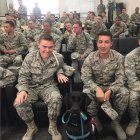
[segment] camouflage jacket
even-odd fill
[[[89,34],[85,32],[82,32],[80,35],[76,36],[75,37],[72,33],[69,37],[67,46],[70,50],[74,50],[74,52],[78,52],[80,54],[85,54],[83,55],[88,56],[94,49],[93,43],[91,38]]]
[[[28,91],[29,88],[41,88],[48,87],[51,85],[56,85],[55,79],[54,78],[55,74],[64,73],[62,67],[64,64],[63,60],[63,56],[61,54],[54,52],[53,53],[46,62],[43,61],[40,55],[39,51],[36,51],[29,53],[25,58],[19,72],[19,75],[17,87],[18,91]]]
[[[136,14],[135,12],[134,14],[132,14],[130,18],[130,22],[134,23],[138,22],[139,24],[140,20],[140,13]]]
[[[131,90],[133,90],[137,92],[140,92],[140,47],[139,47],[135,49],[128,54],[126,55],[125,60],[125,73],[127,78],[128,86]]]
[[[18,32],[14,32],[14,35],[10,35],[6,33],[4,33],[0,39],[0,50],[8,49],[12,49],[16,50],[17,55],[18,54],[23,54],[26,50],[27,52],[27,42],[25,37],[22,33]]]
[[[112,91],[114,93],[116,93],[120,87],[122,87],[124,84],[125,77],[124,72],[124,67],[123,63],[124,61],[124,57],[119,53],[114,50],[110,50],[109,57],[106,61],[107,62],[101,61],[101,60],[99,56],[99,51],[92,52],[85,60],[82,67],[81,72],[81,78],[84,83],[84,87],[87,88],[88,88],[92,91],[95,91],[97,86],[102,86],[106,87]]]

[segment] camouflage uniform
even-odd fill
[[[140,47],[137,48],[133,50],[133,51],[126,55],[125,60],[125,71],[127,78],[128,85],[130,93],[129,104],[129,110],[130,116],[132,120],[138,119],[138,117],[140,110],[140,93],[139,95],[140,91],[140,56],[139,58],[140,54]]]
[[[22,7],[21,5],[18,9],[18,13],[20,18],[20,21],[21,25],[26,25],[27,17],[27,8],[26,7],[22,5]]]
[[[36,36],[40,35],[41,31],[37,29],[31,30],[30,28],[26,28],[28,29],[25,29],[23,33],[25,36],[27,40],[28,46],[29,53],[30,52],[34,50],[37,50],[37,42],[35,40],[35,36]]]
[[[75,50],[73,51],[76,52],[80,54],[84,54],[86,58],[91,52],[92,52],[94,48],[91,38],[89,34],[85,32],[82,32],[80,35],[76,36],[73,35],[73,34],[69,36],[67,47],[71,50]]]
[[[98,115],[99,105],[100,105],[96,98],[96,97],[95,93],[97,86],[101,87],[104,91],[111,90],[111,98],[113,101],[113,107],[117,112],[119,114],[119,118],[121,118],[127,107],[128,101],[129,92],[128,91],[124,86],[124,79],[125,79],[123,62],[124,60],[123,56],[114,50],[110,50],[109,57],[108,59],[104,60],[104,61],[99,58],[99,51],[92,52],[85,60],[81,71],[81,78],[84,83],[84,87],[83,92],[87,93],[87,94],[91,99],[92,101],[88,108],[88,111],[92,114],[90,115],[96,116]]]
[[[137,23],[139,23],[140,25],[140,13],[137,14],[135,13],[131,15],[130,19],[130,23],[129,30],[131,34],[136,34],[138,29],[138,27]]]
[[[54,32],[56,31],[57,33],[57,30],[56,30],[53,32],[52,30],[51,35],[52,36],[55,42],[55,46],[54,50],[57,52],[59,52],[61,47],[62,37],[63,36],[60,36]],[[40,35],[35,36],[35,38],[36,42],[37,42],[40,36],[46,33],[43,31],[42,32]],[[55,29],[56,29],[56,28],[55,27]]]
[[[11,8],[9,8],[8,11],[8,13],[15,16],[15,18],[18,14],[18,13],[15,9]]]
[[[125,13],[122,13],[118,16],[120,16],[122,20],[125,24],[129,25],[129,15]]]
[[[90,34],[93,39],[96,39],[98,34],[102,31],[108,30],[107,29],[104,23],[100,24],[102,25],[97,25],[96,21],[95,23],[94,21],[91,27]]]
[[[103,11],[104,13],[106,8],[104,4],[99,4],[97,7],[97,11],[98,15],[102,13]]]
[[[58,89],[57,84],[54,78],[55,74],[59,74],[60,73],[68,75],[66,74],[68,73],[64,73],[63,68],[64,64],[62,55],[58,53],[54,52],[52,54],[47,61],[48,62],[44,62],[41,57],[39,51],[34,51],[27,55],[25,59],[19,72],[19,76],[17,88],[19,92],[21,91],[25,91],[28,93],[28,97],[27,100],[22,103],[23,104],[17,105],[15,103],[15,107],[19,115],[26,123],[32,121],[34,116],[32,108],[32,103],[36,102],[38,99],[38,97],[41,97],[47,105],[48,107],[48,115],[49,119],[54,120],[56,120],[60,112],[62,102],[61,104],[61,101],[62,97]]]
[[[0,40],[0,50],[2,51],[6,49],[6,50],[10,49],[9,50],[11,49],[16,51],[16,53],[14,54],[7,54],[0,56],[5,59],[0,59],[3,60],[4,60],[3,63],[7,62],[6,68],[7,66],[8,68],[9,69],[14,71],[12,72],[17,72],[17,71],[21,65],[22,61],[22,54],[25,54],[27,51],[27,44],[26,44],[27,42],[23,34],[18,32],[14,32],[14,35],[8,35],[7,33],[3,34]],[[14,69],[15,66],[15,71]],[[12,64],[11,63],[12,60]],[[11,65],[9,65],[10,63]]]
[[[4,87],[8,85],[13,84],[16,80],[16,75],[14,73],[9,70],[2,67],[0,67],[0,87]]]
[[[121,22],[119,26],[115,25],[117,24],[115,23],[111,26],[110,31],[112,33],[113,37],[125,38],[126,36],[127,34],[128,36],[128,32],[126,24],[123,22]],[[119,31],[122,27],[123,29],[123,33],[120,33]]]

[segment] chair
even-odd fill
[[[119,39],[119,52],[124,55],[128,54],[128,53],[137,47],[138,47],[138,37],[128,37],[130,38],[125,38]]]
[[[113,40],[113,44],[111,48],[112,49],[118,51],[119,51],[119,39],[117,38],[113,38],[112,42]]]

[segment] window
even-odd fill
[[[23,0],[23,5],[27,7],[28,14],[32,13],[33,8],[35,7],[35,3],[38,3],[38,7],[41,9],[41,13],[44,14],[46,14],[48,10],[49,11],[50,11],[54,14],[58,14],[59,12],[59,0],[49,0],[51,1],[43,0]],[[19,0],[14,0],[15,9],[17,10],[19,6],[18,1]]]

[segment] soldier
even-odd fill
[[[27,17],[27,8],[23,5],[22,0],[18,0],[19,5],[18,12],[18,16],[20,20],[21,25],[26,25]]]
[[[128,34],[128,30],[126,24],[123,22],[122,21],[121,17],[117,16],[115,19],[115,23],[111,26],[110,30],[111,34],[112,32],[113,38],[119,38],[117,37],[121,38],[125,38]]]
[[[38,41],[39,36],[41,36],[43,34],[50,34],[53,38],[55,42],[55,49],[54,47],[55,51],[59,52],[61,47],[62,35],[61,31],[56,28],[52,28],[52,24],[50,20],[47,20],[43,21],[43,30],[41,34],[41,35],[34,37],[36,38],[36,41]]]
[[[60,25],[61,23],[60,22],[56,22],[55,16],[56,15],[52,14],[50,16],[51,23],[52,21],[52,26],[56,28],[60,29]]]
[[[14,73],[7,69],[2,67],[0,67],[0,89],[2,87],[6,87],[7,85],[14,84],[16,80],[16,75]],[[0,58],[1,60],[1,55]]]
[[[136,7],[135,9],[135,13],[131,15],[130,20],[130,25],[129,30],[131,35],[132,33],[133,37],[134,35],[135,37],[138,32],[138,25],[136,24],[140,24],[140,18],[139,7]]]
[[[104,4],[103,5],[103,0],[100,0],[100,3],[97,7],[97,12],[99,16],[102,12],[105,12],[106,8]]]
[[[63,66],[64,64],[62,55],[55,52],[53,52],[54,46],[54,42],[53,38],[49,35],[42,35],[41,37],[40,35],[38,46],[39,50],[33,52],[26,56],[19,73],[18,85],[17,86],[18,91],[16,99],[14,104],[18,114],[24,120],[27,125],[27,131],[25,135],[23,136],[22,140],[32,140],[33,135],[38,131],[38,129],[34,121],[34,116],[33,112],[32,107],[31,105],[38,100],[38,97],[42,98],[47,105],[48,107],[49,127],[48,131],[52,136],[52,140],[62,140],[62,136],[61,135],[57,129],[57,119],[60,113],[60,111],[62,103],[62,97],[56,83],[54,79],[55,73],[57,76],[58,82],[62,83],[66,83],[69,79],[64,75],[67,74],[63,72]]]
[[[15,29],[15,23],[12,21],[5,21],[4,26],[5,32],[7,33],[4,33],[0,39],[0,49],[1,53],[3,53],[2,57],[4,57],[4,64],[5,62],[5,56],[7,61],[6,60],[7,65],[5,67],[11,70],[13,69],[14,70],[14,71],[12,71],[17,73],[17,71],[21,65],[22,63],[22,54],[23,56],[26,52],[27,54],[27,44],[26,44],[27,42],[23,34],[19,32],[16,32]],[[15,69],[15,71],[13,68],[14,65]]]
[[[127,80],[130,93],[128,108],[130,116],[131,119],[129,124],[126,129],[126,133],[128,136],[132,136],[134,135],[139,124],[139,120],[140,106],[140,75],[140,47],[139,47],[137,48],[135,49],[128,54],[126,55],[125,60],[125,73],[127,77]],[[140,46],[140,37],[139,39],[139,46]]]
[[[92,23],[91,26],[90,34],[93,39],[96,39],[98,34],[102,31],[108,30],[107,29],[104,23],[103,22],[102,16],[100,15],[99,15],[95,18],[95,22]]]
[[[124,87],[124,81],[125,79],[123,61],[124,63],[124,57],[119,53],[114,50],[110,49],[112,45],[112,37],[111,33],[107,31],[104,31],[98,34],[97,42],[98,50],[94,52],[91,53],[85,60],[82,67],[81,74],[81,78],[84,84],[83,92],[87,93],[87,95],[91,98],[92,102],[91,103],[88,107],[88,112],[95,118],[97,129],[98,131],[102,131],[102,126],[99,120],[98,116],[98,112],[100,105],[110,101],[112,99],[114,111],[115,109],[118,114],[118,116],[116,119],[112,120],[111,125],[112,128],[115,132],[119,140],[126,140],[126,135],[119,122],[121,118],[127,107],[129,94],[128,90]]]
[[[63,34],[66,44],[67,44],[69,37],[73,32],[72,31],[72,23],[71,25],[70,21],[66,21],[64,27],[65,25],[66,31],[64,32],[64,36]]]
[[[78,61],[79,63],[83,62],[84,59],[92,52],[94,48],[92,40],[89,34],[83,31],[82,30],[82,22],[80,21],[76,21],[73,26],[73,35],[72,33],[69,37],[67,46],[69,50],[71,50],[73,51],[72,55],[71,53],[72,65],[75,69],[75,76],[77,77],[75,77],[78,81],[80,80],[80,76],[78,68]]]
[[[13,17],[17,17],[17,11],[13,8],[13,4],[11,3],[9,3],[9,7],[8,12],[9,14],[15,16]]]
[[[68,20],[68,16],[66,12],[63,12],[63,14],[61,18],[60,16],[60,21],[61,23],[65,23],[66,20]]]
[[[28,46],[28,48],[29,52],[30,52],[37,49],[37,44],[35,40],[35,36],[40,35],[41,31],[36,28],[36,25],[35,20],[29,20],[28,23],[28,28],[24,30],[23,34],[24,34],[27,40]]]
[[[129,21],[129,16],[126,12],[126,8],[123,8],[122,11],[123,12],[119,15],[124,23],[128,26],[129,26],[130,19]]]
[[[35,17],[35,19],[40,19],[41,17],[41,10],[38,6],[38,3],[35,3],[35,7],[33,9],[33,14]]]

